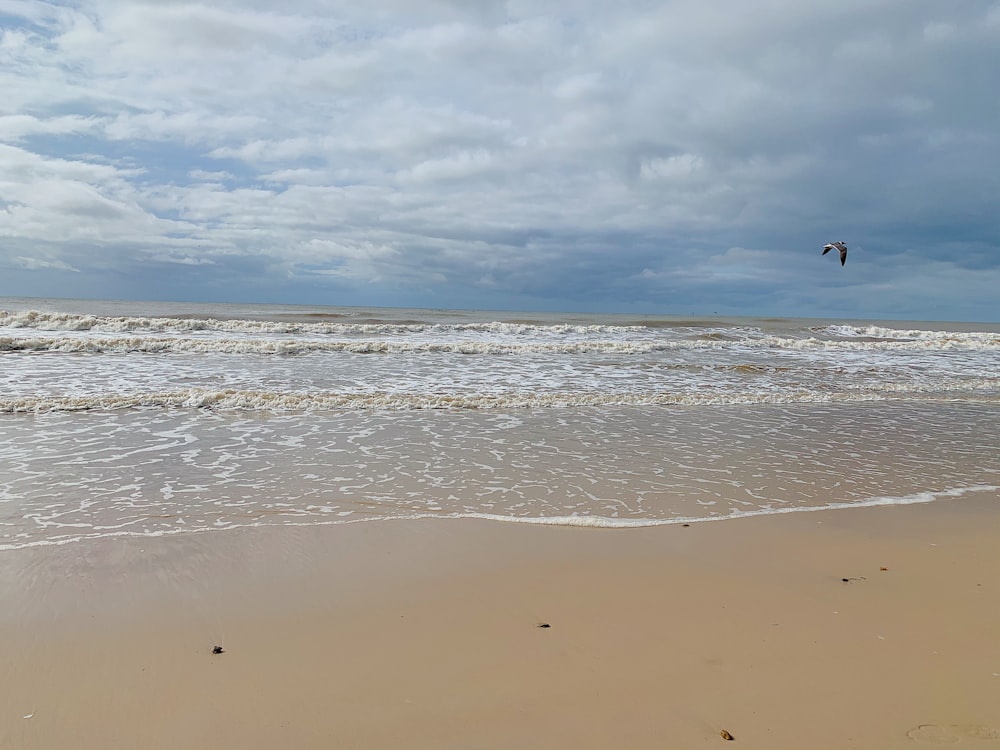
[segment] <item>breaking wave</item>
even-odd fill
[[[99,354],[110,353],[181,353],[262,354],[294,355],[319,352],[363,354],[446,353],[473,355],[549,354],[600,353],[638,354],[684,347],[679,341],[657,344],[646,342],[614,341],[572,341],[557,343],[532,342],[520,343],[497,341],[453,341],[357,340],[274,339],[208,339],[152,337],[110,337],[104,338],[36,337],[30,338],[0,337],[0,351],[83,353]]]
[[[317,514],[305,521],[291,520],[214,523],[198,526],[123,531],[91,529],[63,535],[25,541],[0,543],[0,552],[40,547],[58,546],[102,539],[137,537],[149,538],[232,531],[273,526],[292,527],[339,526],[351,524],[427,520],[444,522],[462,520],[614,530],[645,528],[673,525],[729,521],[765,516],[891,506],[923,504],[975,494],[997,492],[1000,486],[981,484],[950,488],[939,491],[926,491],[900,496],[878,496],[851,502],[835,502],[817,505],[766,507],[748,511],[732,511],[728,513],[708,516],[676,516],[668,518],[653,517],[624,519],[591,514],[558,516],[520,516],[480,512],[411,513],[401,512],[358,518],[332,518],[325,514]]]
[[[1000,333],[979,331],[957,332],[838,324],[803,329],[804,336],[770,335],[753,326],[730,326],[708,331],[682,326],[536,324],[527,322],[425,323],[414,321],[390,323],[296,322],[237,319],[149,317],[107,317],[38,311],[0,312],[0,330],[6,329],[7,335],[0,337],[0,351],[48,351],[101,353],[140,352],[203,352],[291,354],[319,351],[368,353],[431,352],[455,352],[465,354],[572,353],[643,353],[681,349],[771,349],[801,351],[1000,351]]]
[[[578,335],[619,334],[644,330],[643,326],[586,325],[544,325],[510,322],[458,323],[447,324],[414,322],[396,323],[288,322],[239,319],[144,317],[107,317],[35,311],[15,312],[0,311],[0,327],[34,330],[109,333],[144,332],[174,333],[209,332],[268,335],[392,335],[447,331],[515,335],[543,331],[550,334],[574,334]]]
[[[481,340],[454,340],[354,339],[349,340],[161,337],[140,336],[118,337],[30,337],[0,336],[0,352],[50,352],[104,354],[139,353],[198,353],[292,355],[320,352],[365,354],[448,353],[471,355],[572,354],[612,353],[617,354],[640,354],[676,350],[713,350],[768,349],[798,351],[1000,351],[1000,337],[989,335],[972,338],[970,333],[946,337],[930,337],[907,340],[825,340],[814,338],[765,337],[732,341],[705,338],[669,340],[642,339],[541,341]]]
[[[676,406],[814,403],[850,403],[893,400],[905,396],[908,400],[933,402],[953,400],[960,392],[962,400],[968,401],[971,393],[981,392],[980,401],[1000,404],[996,379],[958,381],[952,394],[937,384],[931,386],[888,384],[884,387],[825,393],[812,390],[745,392],[607,392],[441,393],[299,393],[226,389],[222,390],[196,389],[161,392],[67,396],[0,397],[0,413],[60,412],[158,408],[184,408],[279,412],[382,410],[465,410],[617,406]]]

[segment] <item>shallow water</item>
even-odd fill
[[[0,550],[125,534],[160,535],[256,525],[336,523],[430,516],[480,516],[520,522],[618,526],[684,522],[839,506],[918,502],[1000,489],[1000,327],[947,324],[599,316],[398,310],[20,300],[0,301]]]

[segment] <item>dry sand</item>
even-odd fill
[[[417,521],[310,528],[273,528],[150,539],[127,539],[0,553],[0,747],[13,749],[222,748],[496,749],[525,748],[828,748],[1000,747],[1000,504],[995,494],[926,505],[828,511],[634,530],[541,527],[482,521]]]

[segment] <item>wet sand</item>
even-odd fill
[[[684,748],[726,746],[780,749],[1000,747],[1000,499],[993,493],[928,504],[791,514],[679,526],[623,530],[544,527],[469,520],[388,522],[307,528],[271,528],[143,539],[133,538],[0,553],[0,748],[371,748],[480,748]]]

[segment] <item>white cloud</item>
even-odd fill
[[[105,135],[110,141],[129,140],[174,140],[184,143],[209,143],[215,140],[227,139],[259,129],[264,125],[263,119],[253,115],[216,115],[194,111],[167,113],[158,110],[139,114],[123,113],[108,121],[103,129]]]
[[[996,30],[996,29],[1000,29],[1000,2],[992,4],[985,13],[984,18],[985,25],[989,28]]]
[[[664,158],[652,158],[644,160],[640,167],[640,177],[649,180],[682,180],[698,173],[704,168],[703,158],[693,154],[682,154]]]
[[[193,169],[188,172],[188,176],[194,180],[206,182],[223,182],[234,179],[234,175],[226,171],[211,171],[200,169]]]
[[[200,257],[194,257],[190,255],[182,255],[158,252],[154,252],[147,256],[147,261],[158,263],[164,263],[193,266],[216,265],[216,261],[208,258]]]
[[[909,95],[902,95],[893,98],[889,103],[900,112],[907,115],[919,115],[924,113],[933,108],[934,104],[929,98]]]
[[[921,0],[771,0],[649,3],[389,0],[374,5],[336,0],[147,2],[118,0],[11,4],[3,6],[31,23],[9,25],[0,36],[0,225],[0,264],[43,244],[48,259],[87,271],[91,264],[196,266],[232,275],[278,273],[281,277],[353,285],[362,300],[367,284],[387,295],[418,283],[436,304],[473,286],[511,297],[551,294],[609,307],[629,284],[686,283],[685,295],[707,295],[728,282],[765,286],[804,272],[795,253],[838,230],[879,239],[887,256],[921,246],[925,262],[965,263],[962,248],[981,242],[994,249],[998,230],[981,196],[1000,194],[996,109],[984,95],[997,62],[996,47],[988,43],[1000,6],[981,0],[946,7]],[[955,232],[968,237],[969,245],[943,244]]]
[[[102,124],[98,118],[75,115],[60,116],[41,118],[30,115],[7,115],[0,117],[0,140],[4,141],[17,142],[29,136],[53,135],[88,134],[97,131]]]
[[[41,258],[18,256],[12,258],[12,264],[15,268],[19,268],[31,271],[47,270],[62,271],[67,271],[79,273],[79,269],[75,268],[60,260],[49,260]]]
[[[955,38],[957,32],[954,25],[949,23],[932,22],[926,25],[923,30],[923,35],[925,39],[931,42],[946,42]]]
[[[483,148],[472,151],[461,151],[456,154],[442,158],[422,161],[406,172],[400,174],[400,179],[405,182],[430,182],[462,179],[492,171],[497,161],[491,153]]]

